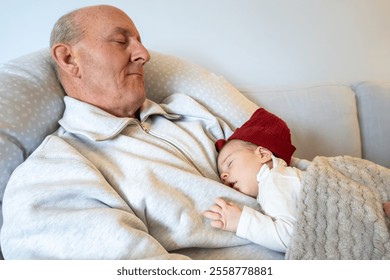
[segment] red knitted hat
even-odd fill
[[[287,125],[283,120],[262,108],[256,110],[249,120],[243,124],[240,128],[237,128],[233,134],[226,140],[222,139],[218,140],[215,144],[217,151],[219,152],[227,141],[237,139],[252,143],[258,146],[261,146],[269,150],[277,157],[281,158],[289,165],[293,154],[296,148],[292,144],[290,130]]]

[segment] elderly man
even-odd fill
[[[40,146],[13,174],[8,184],[4,198],[4,222],[1,234],[2,250],[6,259],[129,259],[152,258],[156,259],[187,258],[185,249],[192,248],[238,247],[226,251],[226,258],[250,257],[249,252],[259,251],[259,247],[244,246],[247,242],[231,233],[215,230],[208,226],[200,213],[209,207],[216,197],[222,196],[241,204],[257,207],[255,200],[226,187],[220,183],[215,160],[214,141],[232,133],[229,127],[188,96],[175,94],[158,104],[146,99],[143,75],[145,65],[150,57],[133,22],[123,11],[111,6],[93,6],[77,10],[60,18],[52,31],[51,50],[57,73],[66,93],[64,100],[66,108],[58,130],[46,138]]]

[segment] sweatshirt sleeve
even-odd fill
[[[152,259],[188,258],[184,256],[169,254],[156,239],[149,234],[146,226],[133,212],[129,206],[105,179],[96,168],[80,155],[75,152],[70,154],[59,153],[55,156],[46,157],[37,150],[20,166],[15,171],[7,187],[4,199],[4,222],[1,234],[1,245],[5,259],[141,259],[145,258]]]

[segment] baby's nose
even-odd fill
[[[229,175],[228,174],[227,172],[222,172],[220,175],[220,177],[223,183],[226,184],[226,180],[227,180]]]

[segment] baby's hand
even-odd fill
[[[209,210],[204,212],[203,215],[207,218],[212,219],[211,223],[210,223],[212,227],[218,228],[229,231],[236,232],[237,230],[239,220],[241,215],[242,209],[238,206],[232,202],[228,202],[218,197],[215,202],[216,204],[212,206]]]

